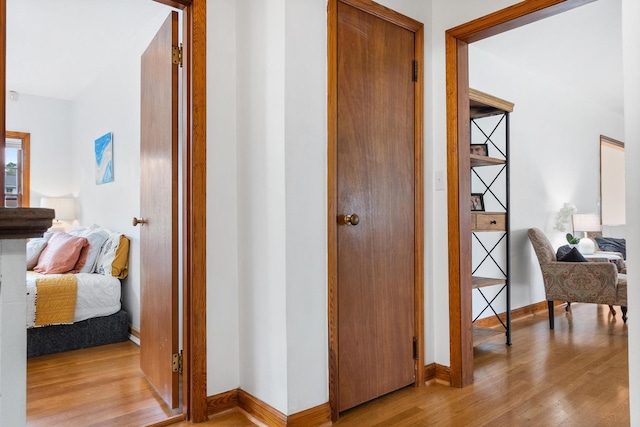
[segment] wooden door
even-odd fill
[[[178,353],[178,124],[178,65],[172,62],[172,47],[178,45],[178,14],[172,11],[142,56],[141,67],[141,150],[140,155],[141,171],[140,206],[142,219],[147,220],[140,229],[141,325],[141,368],[149,380],[172,409],[178,407],[179,399],[178,387],[179,373],[172,369],[173,355]]]
[[[406,29],[351,6],[338,2],[337,23],[337,141],[338,338],[339,392],[338,406],[341,411],[413,383],[415,378],[414,347],[415,226],[414,65],[414,33]],[[355,225],[345,223],[346,215],[356,214],[359,220]]]

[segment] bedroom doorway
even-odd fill
[[[206,328],[201,325],[206,325],[206,257],[205,252],[206,224],[198,219],[206,217],[206,165],[200,163],[196,165],[195,159],[205,158],[206,136],[206,80],[205,65],[206,57],[205,46],[206,20],[197,18],[206,16],[206,0],[153,0],[162,4],[181,9],[183,13],[184,55],[185,72],[182,82],[182,98],[186,106],[182,120],[190,125],[184,128],[182,134],[185,146],[181,165],[185,178],[182,196],[185,205],[184,216],[180,223],[184,232],[181,243],[183,247],[183,257],[185,268],[182,273],[185,285],[183,300],[180,304],[184,321],[184,357],[183,392],[182,406],[184,415],[179,416],[195,421],[205,420],[207,415],[206,386]],[[9,18],[5,12],[6,3],[2,2],[0,13],[1,27],[0,40],[4,46],[6,40],[6,23]],[[2,131],[6,129],[5,122],[6,106],[3,102],[0,112]],[[2,51],[0,70],[6,70],[6,51]],[[3,71],[0,86],[5,92],[7,82]],[[200,325],[196,329],[193,325]]]

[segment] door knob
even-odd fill
[[[132,222],[133,226],[135,226],[139,224],[142,226],[147,223],[147,220],[140,218],[142,219],[136,219],[138,218],[134,217]]]
[[[354,214],[350,214],[352,215],[343,215],[342,220],[343,223],[347,225],[351,225],[355,226],[359,223],[359,219],[358,215]]]

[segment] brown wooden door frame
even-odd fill
[[[564,12],[595,0],[527,0],[446,31],[446,82],[447,104],[447,167],[448,191],[449,286],[450,365],[452,386],[463,387],[473,383],[473,348],[471,284],[471,214],[468,208],[468,200],[470,192],[469,173],[470,163],[468,153],[469,135],[469,90],[468,67],[468,44]]]
[[[30,207],[30,133],[11,131],[7,130],[5,134],[7,139],[16,139],[20,140],[23,154],[22,173],[22,194],[19,195],[20,199],[20,207]]]
[[[0,55],[2,58],[0,62],[0,93],[6,94],[6,1],[0,1],[0,25],[2,29],[0,32]],[[0,135],[5,135],[6,131],[6,97],[4,101],[0,102]],[[6,164],[5,155],[5,142],[3,138],[0,142],[0,164]],[[0,176],[0,188],[5,188],[5,182],[4,172]]]
[[[415,33],[415,57],[419,64],[418,81],[415,85],[415,109],[414,114],[415,144],[415,260],[415,311],[414,315],[415,335],[418,339],[415,381],[415,386],[424,386],[424,380],[424,255],[424,231],[423,144],[424,88],[422,68],[424,55],[423,24],[369,0],[329,0],[328,5],[328,159],[328,310],[329,352],[329,400],[333,421],[339,418],[338,401],[338,326],[337,271],[337,186],[337,2],[342,2],[400,26]]]
[[[184,369],[183,376],[183,410],[187,418],[196,422],[205,421],[207,417],[206,352],[206,177],[206,0],[153,0],[183,10],[183,81],[184,163],[184,189],[183,256],[184,268],[183,281],[184,285],[183,296],[184,303],[183,324]],[[0,93],[6,94],[6,1],[0,1]],[[0,134],[6,134],[6,104],[0,101]],[[0,162],[4,165],[4,139],[0,144]],[[0,186],[4,188],[4,174],[0,174]]]

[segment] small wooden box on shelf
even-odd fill
[[[506,213],[482,212],[472,212],[472,217],[471,221],[472,231],[506,231]]]

